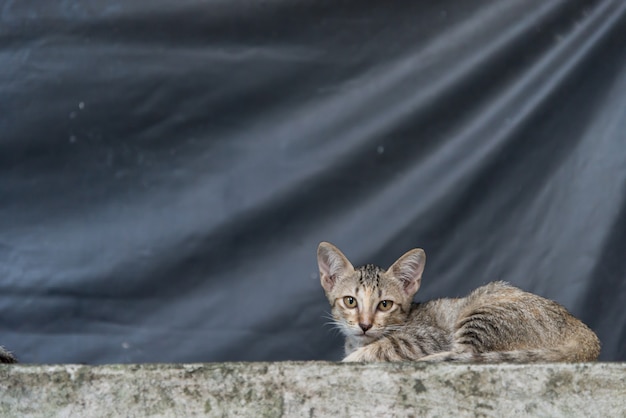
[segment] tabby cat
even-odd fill
[[[321,242],[317,254],[321,284],[331,305],[334,322],[345,336],[345,361],[402,361],[406,360],[472,362],[579,362],[596,360],[600,351],[600,343],[593,331],[555,302],[521,290],[501,281],[490,283],[475,290],[463,298],[433,300],[423,303],[412,303],[413,297],[420,287],[426,256],[422,249],[413,249],[404,254],[388,270],[369,264],[355,269],[338,248],[327,242]]]

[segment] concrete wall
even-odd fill
[[[340,364],[319,362],[239,363],[172,365],[122,365],[100,366],[58,365],[52,366],[0,365],[0,416],[39,417],[151,416],[158,417],[182,416],[237,417],[374,417],[409,416],[534,417],[626,417],[626,363],[518,365],[465,365],[409,363],[363,364]]]

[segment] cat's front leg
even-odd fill
[[[375,344],[370,344],[359,348],[353,351],[342,360],[342,362],[366,362],[381,361],[375,357],[371,346]]]
[[[395,344],[388,338],[384,337],[380,339],[355,350],[342,360],[344,362],[377,362],[400,361],[406,360],[408,359],[402,349],[398,345],[396,342]]]

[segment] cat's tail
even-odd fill
[[[13,363],[17,363],[17,359],[16,358],[11,352],[7,351],[4,347],[0,346],[0,364]]]
[[[551,348],[523,349],[507,351],[497,351],[480,353],[472,352],[457,352],[451,351],[438,353],[424,357],[420,361],[434,361],[466,363],[531,363],[554,362],[585,362],[597,360],[599,353],[599,347],[592,346],[588,347],[575,346],[571,344]]]

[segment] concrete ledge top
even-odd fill
[[[322,362],[280,362],[274,363],[165,364],[92,366],[70,365],[0,365],[0,416],[65,417],[123,416],[128,417],[212,416],[255,417],[366,417],[371,416],[436,417],[460,416],[503,417],[507,416],[558,417],[590,416],[599,417],[626,417],[626,363],[545,364],[525,365],[502,364],[496,365],[474,365],[403,363],[346,364]]]

